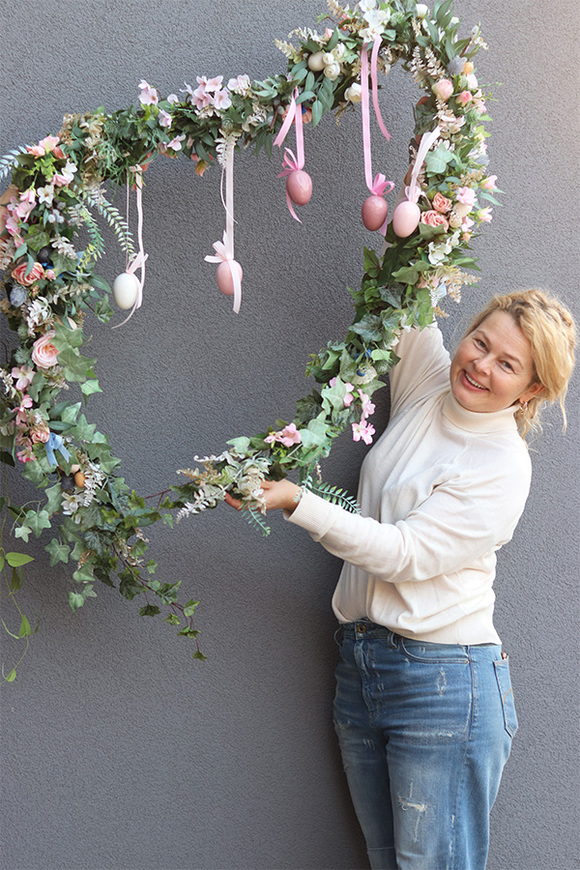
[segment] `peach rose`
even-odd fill
[[[437,192],[434,197],[432,204],[435,210],[440,213],[445,213],[449,211],[453,202],[448,198],[444,196],[439,192]]]
[[[432,85],[432,90],[436,97],[444,102],[448,100],[453,93],[454,87],[452,82],[448,79],[441,79]]]
[[[20,284],[24,286],[30,286],[36,281],[44,277],[45,273],[43,266],[36,261],[27,276],[26,273],[29,265],[25,262],[15,267],[11,274],[14,279]]]
[[[47,369],[57,364],[58,352],[57,348],[51,343],[56,333],[52,330],[46,333],[34,342],[31,358],[33,363],[40,369]]]
[[[443,226],[446,231],[449,227],[449,222],[444,216],[437,211],[433,210],[429,210],[422,213],[420,218],[421,222],[433,227]]]

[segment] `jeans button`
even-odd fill
[[[357,631],[364,634],[366,631],[366,626],[363,624],[358,624],[357,627]]]

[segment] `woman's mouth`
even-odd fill
[[[464,369],[463,373],[464,377],[467,382],[471,387],[485,392],[488,388],[480,384],[468,375],[468,374]]]

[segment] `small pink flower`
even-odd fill
[[[441,214],[435,210],[429,210],[421,213],[420,222],[433,227],[443,226],[447,232],[449,225],[449,221]]]
[[[465,217],[464,217],[461,225],[461,229],[465,232],[469,232],[471,228],[474,224],[473,220],[467,216]]]
[[[375,430],[374,426],[362,421],[361,422],[352,424],[353,439],[356,443],[362,439],[365,444],[371,444]]]
[[[475,204],[476,195],[475,191],[471,188],[465,186],[458,189],[457,194],[457,198],[458,202],[471,206]]]
[[[44,275],[45,279],[50,280],[54,280],[56,276],[55,271],[52,269],[45,269],[45,273]]]
[[[161,127],[165,127],[169,128],[172,124],[172,119],[171,115],[164,110],[160,109],[158,118],[158,122]]]
[[[358,393],[361,400],[362,408],[363,415],[361,421],[374,414],[375,410],[375,404],[371,400],[369,396],[360,389],[359,388]]]
[[[432,204],[435,210],[440,213],[445,213],[449,211],[451,207],[452,203],[450,199],[446,197],[439,192],[437,192],[434,197]]]
[[[57,364],[58,352],[57,348],[51,343],[55,335],[54,331],[50,330],[39,338],[34,342],[31,357],[34,364],[39,368],[46,370]]]
[[[33,426],[30,428],[30,436],[33,443],[44,443],[48,442],[50,435],[49,423],[38,414]]]
[[[295,444],[301,443],[301,436],[294,423],[288,425],[282,430],[271,434],[264,439],[268,443],[272,444],[276,442],[282,443],[285,446],[289,447]]]
[[[16,455],[18,460],[23,463],[36,460],[36,457],[33,452],[31,448],[25,448],[24,450],[18,451]]]
[[[481,187],[489,191],[493,191],[497,190],[496,181],[497,177],[496,175],[492,175],[484,179],[481,183]]]
[[[444,102],[448,100],[453,93],[454,87],[452,82],[448,79],[441,79],[432,85],[432,90],[436,97]]]
[[[459,93],[455,98],[460,105],[465,107],[467,105],[472,101],[473,97],[472,93],[468,89]]]
[[[58,136],[47,136],[34,146],[27,146],[27,151],[36,156],[44,156],[44,155],[52,152],[59,141]]]
[[[476,212],[476,217],[479,221],[484,222],[492,222],[492,207],[487,207],[482,209]]]
[[[219,91],[221,89],[223,80],[223,76],[217,76],[210,79],[205,79],[205,90],[211,93]]]
[[[21,400],[19,407],[12,410],[16,411],[15,419],[17,424],[26,423],[27,419],[27,410],[31,408],[33,404],[32,398],[28,394],[24,394]]]
[[[167,144],[167,148],[171,148],[175,151],[179,151],[182,147],[181,142],[185,139],[185,135],[180,135],[176,137],[171,141]]]
[[[20,284],[27,287],[32,285],[36,281],[44,277],[44,267],[36,261],[27,275],[28,264],[26,262],[20,264],[12,271],[11,276]]]
[[[24,390],[32,382],[34,375],[34,369],[23,366],[21,367],[13,367],[11,371],[12,378],[18,378],[15,385],[17,390]]]
[[[224,88],[215,92],[213,100],[213,106],[219,110],[225,110],[229,108],[232,104],[231,98],[228,90]]]
[[[142,105],[156,105],[159,101],[159,95],[157,90],[153,88],[144,79],[138,84],[141,91],[139,98]]]
[[[343,401],[345,407],[349,407],[352,403],[354,399],[353,391],[355,386],[347,382],[344,383],[346,391]],[[337,378],[333,377],[329,382],[329,387],[334,387],[337,382]]]

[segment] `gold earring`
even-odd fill
[[[528,401],[523,402],[522,403],[520,399],[520,410],[525,413],[527,411],[528,407]]]

